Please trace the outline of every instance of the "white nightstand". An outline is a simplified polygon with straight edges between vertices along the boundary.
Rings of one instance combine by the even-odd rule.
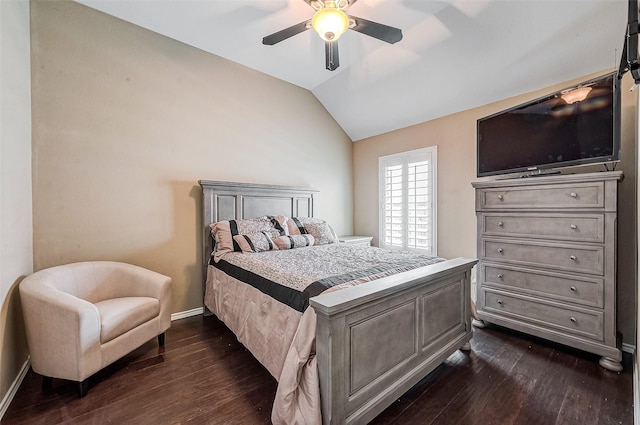
[[[343,236],[339,236],[339,242],[353,245],[357,245],[370,246],[371,244],[372,237],[370,236],[362,236],[347,235]]]

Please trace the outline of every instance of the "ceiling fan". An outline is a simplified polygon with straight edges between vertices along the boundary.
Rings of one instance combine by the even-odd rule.
[[[325,42],[325,48],[326,70],[333,71],[339,67],[339,57],[337,40],[348,28],[394,45],[403,38],[401,29],[345,14],[345,10],[358,0],[341,0],[337,1],[327,0],[303,0],[315,10],[313,17],[308,20],[284,29],[264,37],[262,41],[263,45],[273,45],[309,29],[314,28]]]

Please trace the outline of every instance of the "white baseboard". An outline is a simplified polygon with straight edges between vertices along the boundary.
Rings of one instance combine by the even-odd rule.
[[[202,307],[198,307],[200,308],[197,308],[185,311],[174,313],[171,314],[171,321],[182,319],[194,316],[203,314],[204,308]]]
[[[634,354],[633,359],[633,392],[634,420],[633,424],[640,424],[640,372],[638,369],[638,359],[636,354]]]
[[[28,356],[19,373],[0,403],[0,421],[1,421],[9,406],[18,390],[24,379],[29,369],[30,365],[30,356]]]

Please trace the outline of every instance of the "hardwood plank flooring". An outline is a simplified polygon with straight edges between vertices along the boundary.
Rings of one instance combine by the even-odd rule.
[[[213,316],[205,317],[197,316],[173,322],[164,347],[158,347],[155,339],[92,377],[87,396],[78,400],[73,383],[55,379],[49,388],[42,388],[42,379],[30,370],[1,421],[3,425],[34,424],[239,424],[248,425],[269,424],[271,408],[276,388],[276,381],[235,338],[225,325]],[[518,425],[579,425],[633,424],[633,400],[631,355],[624,355],[624,371],[619,374],[604,370],[598,364],[598,356],[561,346],[501,328],[492,326],[475,330],[470,353],[458,351],[372,421],[373,425],[447,424]]]

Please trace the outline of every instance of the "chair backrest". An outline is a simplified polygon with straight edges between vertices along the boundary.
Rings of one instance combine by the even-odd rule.
[[[89,302],[94,303],[111,298],[125,296],[133,282],[132,281],[139,271],[140,267],[124,263],[105,261],[94,261],[73,263],[44,269],[33,274],[29,279],[37,279],[41,284],[71,295]]]

